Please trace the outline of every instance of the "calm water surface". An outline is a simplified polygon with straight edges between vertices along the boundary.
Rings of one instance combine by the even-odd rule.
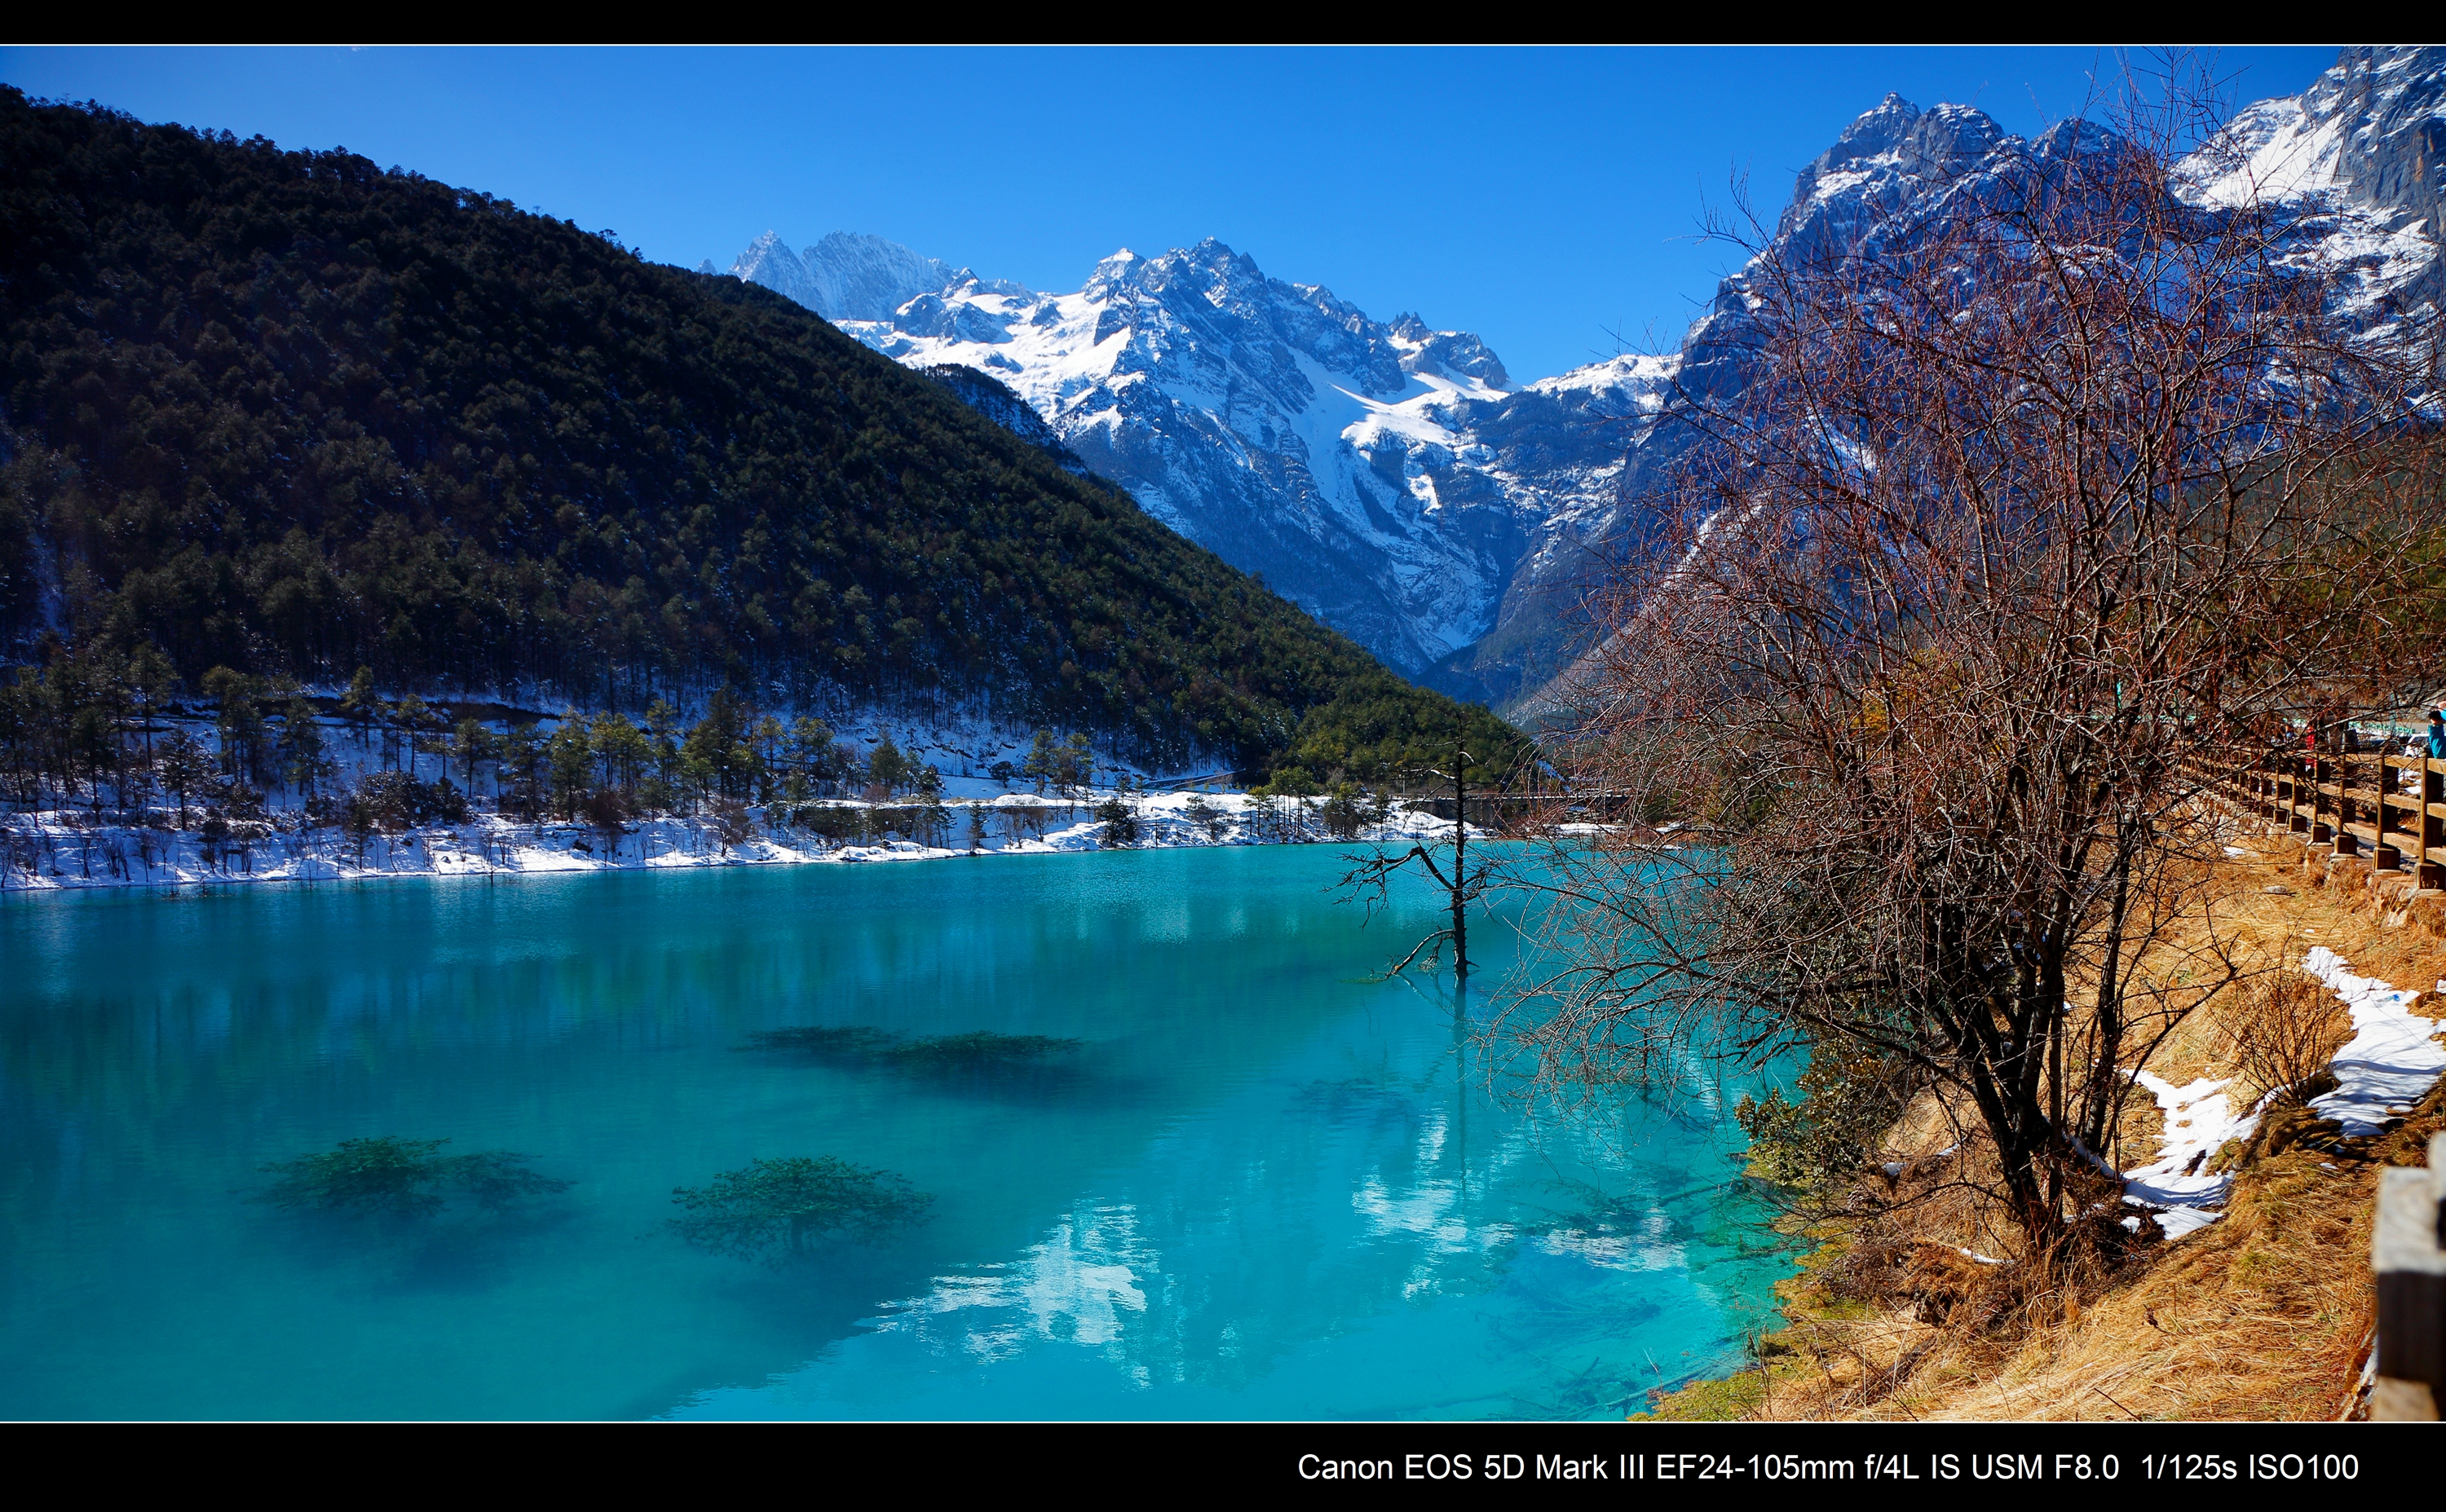
[[[217,895],[11,898],[0,904],[0,1417],[1571,1417],[1619,1415],[1650,1387],[1729,1365],[1785,1266],[1739,1185],[1729,1120],[1704,1107],[1671,1113],[1633,1104],[1574,1120],[1533,1119],[1489,1097],[1443,988],[1360,980],[1431,921],[1423,894],[1368,927],[1324,890],[1341,868],[1330,848],[1233,848],[918,864],[228,890]],[[932,1222],[888,1242],[778,1268],[692,1252],[667,1231],[671,1190],[760,1156],[833,1155],[902,1172],[935,1198]],[[516,1149],[574,1187],[515,1219],[396,1225],[296,1218],[256,1202],[263,1164],[374,1134]],[[805,1023],[1077,1036],[1088,1045],[1059,1073],[951,1083],[739,1052],[749,1031]]]

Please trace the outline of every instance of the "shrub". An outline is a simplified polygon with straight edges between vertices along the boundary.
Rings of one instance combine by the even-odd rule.
[[[1208,803],[1204,794],[1193,794],[1185,813],[1191,822],[1204,831],[1210,842],[1219,842],[1225,814]]]
[[[743,802],[726,797],[713,799],[708,808],[715,831],[725,846],[734,849],[745,844],[756,835],[756,827],[750,811]]]
[[[670,1225],[689,1244],[710,1252],[779,1262],[805,1255],[830,1239],[865,1242],[923,1221],[932,1197],[913,1191],[905,1177],[828,1156],[753,1160],[745,1167],[718,1174],[706,1187],[675,1187],[672,1200],[687,1210]]]
[[[1770,1089],[1762,1099],[1744,1093],[1734,1110],[1737,1122],[1751,1138],[1748,1159],[1754,1173],[1779,1185],[1824,1194],[1853,1179],[1906,1107],[1914,1089],[1908,1067],[1900,1061],[1821,1044],[1813,1050],[1809,1067],[1798,1079],[1798,1101],[1787,1101],[1779,1089]]]
[[[2337,1051],[2352,1036],[2351,1017],[2344,1005],[2321,983],[2304,974],[2286,972],[2232,999],[2217,1022],[2235,1068],[2262,1093],[2283,1091],[2299,1102],[2318,1094]]]
[[[528,1157],[499,1149],[449,1157],[438,1153],[447,1139],[419,1140],[386,1136],[344,1141],[331,1150],[266,1165],[260,1169],[277,1178],[260,1199],[286,1208],[308,1208],[401,1218],[425,1218],[441,1210],[454,1195],[487,1210],[496,1212],[527,1198],[567,1190],[572,1182],[537,1175],[527,1168]]]
[[[1021,1066],[1076,1051],[1083,1042],[1074,1038],[1036,1036],[1015,1036],[990,1032],[974,1032],[967,1034],[916,1039],[880,1051],[880,1058],[905,1071],[944,1073],[1000,1069]]]

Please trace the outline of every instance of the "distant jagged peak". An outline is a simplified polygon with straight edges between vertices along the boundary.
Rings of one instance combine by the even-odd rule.
[[[775,230],[759,235],[730,267],[732,275],[768,287],[833,320],[887,321],[913,299],[960,291],[1026,296],[1024,287],[1005,281],[983,279],[969,268],[956,268],[874,233],[835,231],[795,253]]]
[[[804,250],[803,260],[812,297],[802,300],[829,319],[886,320],[911,300],[952,289],[967,271],[873,233],[834,231]]]
[[[1883,172],[1943,180],[1956,178],[2004,140],[2006,135],[1993,119],[1973,107],[1944,103],[1927,111],[1891,91],[1879,104],[1858,117],[1839,134],[1834,143],[1798,175],[1793,203],[1797,208],[1816,196],[1831,178],[1850,182]]]
[[[771,288],[803,304],[812,304],[805,267],[775,230],[768,230],[750,242],[729,269],[733,276]]]
[[[1386,328],[1392,344],[1402,350],[1401,369],[1411,374],[1438,372],[1461,383],[1473,380],[1481,387],[1498,394],[1513,388],[1512,381],[1498,358],[1475,333],[1454,330],[1439,330],[1427,326],[1416,312],[1406,312],[1397,317]]]
[[[1107,300],[1114,292],[1133,283],[1146,261],[1125,246],[1100,261],[1091,271],[1082,291],[1090,300]]]

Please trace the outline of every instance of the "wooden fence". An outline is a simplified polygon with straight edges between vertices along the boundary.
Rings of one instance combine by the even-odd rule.
[[[2332,846],[2335,854],[2366,862],[2374,887],[2435,889],[2446,883],[2446,760],[2372,753],[2286,754],[2259,769],[2214,784],[2258,817],[2310,846]],[[2436,1421],[2446,1399],[2446,1134],[2431,1140],[2428,1167],[2381,1171],[2373,1241],[2377,1311],[2368,1414],[2374,1420]]]
[[[2378,871],[2400,869],[2415,874],[2419,888],[2446,887],[2446,760],[2379,754],[2306,754],[2277,758],[2267,769],[2244,774],[2230,786],[2247,809],[2312,845],[2333,844],[2337,854],[2362,857]]]

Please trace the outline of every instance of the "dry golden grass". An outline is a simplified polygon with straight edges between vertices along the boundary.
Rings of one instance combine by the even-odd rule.
[[[2332,1418],[2349,1407],[2368,1347],[2374,1306],[2367,1259],[2377,1171],[2386,1165],[2420,1164],[2428,1135],[2446,1129],[2446,1086],[2439,1087],[2400,1128],[2370,1141],[2340,1141],[2297,1107],[2272,1111],[2240,1167],[2224,1219],[2177,1242],[2143,1246],[2113,1270],[2046,1279],[1977,1263],[1959,1249],[2009,1257],[2013,1237],[1969,1185],[1947,1180],[1983,1159],[1976,1138],[1944,1161],[1930,1157],[1961,1135],[1937,1099],[1923,1095],[1897,1125],[1885,1158],[1907,1164],[1900,1181],[1872,1174],[1871,1188],[1887,1201],[1918,1196],[1881,1218],[1818,1229],[1826,1244],[1781,1292],[1790,1326],[1761,1341],[1761,1365],[1741,1376],[1657,1399],[1655,1416],[1777,1419],[2173,1420]],[[2266,993],[2316,944],[2333,948],[2359,972],[2426,992],[2446,974],[2446,946],[2417,911],[2411,921],[2365,889],[2332,891],[2282,837],[2234,839],[2255,854],[2215,866],[2198,916],[2176,921],[2162,952],[2143,966],[2170,982],[2229,958],[2245,976],[2171,1034],[2150,1066],[2172,1080],[2238,1073],[2230,1001]],[[2121,1164],[2143,1164],[2158,1134],[2156,1109],[2144,1096],[2130,1104]],[[2438,1000],[2425,998],[2415,1009],[2437,1016]]]

